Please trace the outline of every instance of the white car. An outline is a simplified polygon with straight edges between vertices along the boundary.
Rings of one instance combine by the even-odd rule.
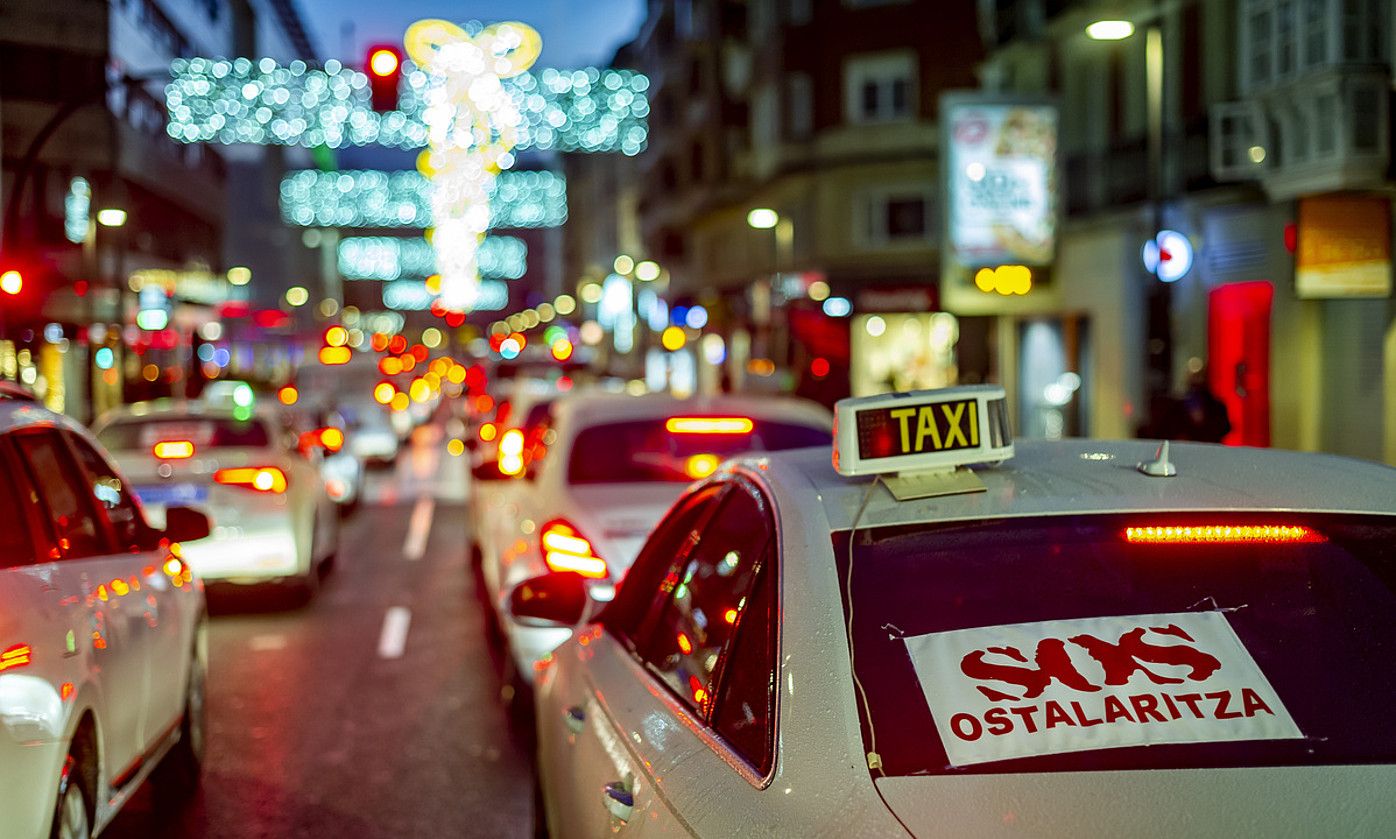
[[[203,585],[180,558],[180,541],[206,535],[210,524],[200,512],[171,507],[164,532],[149,526],[132,488],[86,430],[4,386],[0,388],[0,814],[0,833],[7,839],[84,838],[100,832],[147,777],[154,778],[159,793],[189,798],[198,784],[204,745],[204,688],[207,659]]]
[[[510,602],[516,619],[581,625],[538,675],[535,687],[539,774],[547,824],[559,836],[1320,836],[1387,835],[1396,819],[1396,729],[1388,721],[1396,695],[1396,469],[1327,455],[1185,444],[1161,452],[1145,441],[1011,442],[1002,419],[1003,390],[983,387],[848,401],[837,408],[836,472],[827,448],[740,459],[690,490],[658,525],[613,602],[591,621],[583,583],[575,574],[553,574],[520,585]]]
[[[339,517],[318,465],[296,448],[296,434],[283,426],[279,414],[269,409],[162,400],[123,407],[104,415],[93,429],[133,482],[146,508],[159,520],[166,505],[187,505],[206,510],[214,523],[212,537],[185,546],[185,558],[203,580],[211,582],[287,584],[306,600],[317,590],[322,572],[338,550]]]
[[[584,393],[554,401],[547,422],[500,436],[500,465],[514,457],[519,463],[503,470],[522,469],[523,480],[505,489],[504,501],[485,514],[479,535],[483,579],[490,603],[497,609],[519,680],[529,683],[537,663],[570,635],[566,628],[524,626],[507,618],[505,607],[513,586],[550,569],[575,571],[590,579],[593,597],[609,600],[655,523],[690,483],[711,473],[731,454],[829,444],[831,421],[828,411],[815,403],[789,398],[732,396],[686,399],[663,395],[634,396],[609,393]]]

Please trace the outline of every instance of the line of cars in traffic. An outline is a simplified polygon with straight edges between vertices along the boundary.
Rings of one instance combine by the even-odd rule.
[[[1395,816],[1396,734],[1387,711],[1396,696],[1388,655],[1396,645],[1396,469],[1327,455],[1144,441],[1013,441],[1002,387],[982,386],[842,400],[833,421],[765,399],[711,402],[591,394],[543,397],[498,435],[492,463],[477,464],[481,480],[472,500],[482,581],[523,685],[532,682],[541,822],[554,836],[1382,834]]]
[[[81,839],[99,834],[147,777],[158,795],[175,803],[188,797],[199,783],[204,747],[204,685],[207,666],[205,583],[278,584],[304,600],[313,595],[339,548],[339,521],[362,497],[364,464],[351,445],[360,426],[336,407],[303,405],[258,394],[245,382],[214,382],[198,400],[165,400],[122,406],[99,419],[92,430],[42,407],[23,389],[0,382],[0,837]],[[390,461],[398,446],[376,445],[371,454]]]

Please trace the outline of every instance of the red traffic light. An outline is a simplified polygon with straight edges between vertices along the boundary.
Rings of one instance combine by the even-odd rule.
[[[368,49],[365,65],[370,85],[371,104],[375,111],[382,112],[398,110],[398,93],[402,70],[402,55],[399,49],[390,45],[374,45]]]

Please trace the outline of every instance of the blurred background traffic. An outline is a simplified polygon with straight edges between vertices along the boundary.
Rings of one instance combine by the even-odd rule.
[[[513,14],[538,24],[508,34],[512,59],[488,102],[438,82],[423,54],[448,41],[483,43],[499,34],[452,8],[454,31],[403,33],[421,15],[305,0],[76,2],[60,16],[35,0],[0,4],[3,224],[0,230],[0,375],[31,387],[49,407],[85,421],[143,398],[198,398],[210,383],[231,378],[272,390],[289,386],[363,431],[347,443],[358,454],[382,458],[429,401],[462,393],[484,405],[486,365],[528,363],[563,387],[578,373],[616,378],[630,392],[785,392],[830,405],[839,396],[988,381],[1006,385],[1015,427],[1025,436],[1178,436],[1396,460],[1396,384],[1390,282],[1390,10],[1387,3],[1286,3],[891,2],[611,2],[586,10],[527,3]],[[461,8],[488,24],[505,11],[477,2]],[[492,139],[462,146],[452,129]]]

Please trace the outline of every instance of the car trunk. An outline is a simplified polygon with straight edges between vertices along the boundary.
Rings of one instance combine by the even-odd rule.
[[[657,522],[688,486],[682,483],[628,483],[624,484],[589,484],[570,487],[567,508],[575,513],[575,525],[586,538],[592,540],[599,555],[606,560],[613,579],[620,579],[633,562]]]

